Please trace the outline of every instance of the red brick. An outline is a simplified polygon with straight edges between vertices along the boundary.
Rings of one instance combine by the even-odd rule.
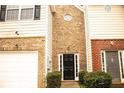
[[[108,50],[113,51],[120,50],[124,50],[124,39],[107,39],[109,40],[105,39],[107,40],[103,39],[105,40],[91,40],[92,54],[92,59],[93,71],[101,71],[101,58],[100,54],[101,50]],[[109,42],[113,41],[114,42],[113,45]]]

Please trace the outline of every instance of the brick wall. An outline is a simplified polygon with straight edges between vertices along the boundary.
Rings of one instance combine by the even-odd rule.
[[[45,38],[43,37],[34,37],[30,38],[4,38],[0,39],[0,51],[38,51],[38,55],[39,53],[38,58],[38,87],[45,87],[45,51],[44,47],[45,49],[45,43],[44,45],[45,41]]]
[[[101,71],[101,58],[100,51],[102,50],[106,50],[109,51],[107,50],[111,51],[124,50],[124,39],[117,39],[119,40],[114,39],[116,40],[112,39],[113,40],[110,39],[108,40],[91,40],[92,52],[92,59],[93,71]]]
[[[71,6],[67,5],[64,6],[62,5],[58,6],[55,6],[56,10],[56,11],[53,15],[53,24],[52,41],[52,64],[53,64],[52,66],[54,71],[57,70],[58,70],[58,54],[61,53],[79,53],[80,61],[80,70],[86,69],[86,52],[85,47],[86,49],[85,42],[85,33],[84,28],[85,30],[84,25],[84,16],[83,12],[82,12],[78,9],[76,7],[69,5]],[[70,21],[65,21],[64,19],[64,15],[66,14],[70,14],[72,16],[72,20]]]

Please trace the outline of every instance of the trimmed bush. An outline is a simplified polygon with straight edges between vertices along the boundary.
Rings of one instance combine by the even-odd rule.
[[[60,88],[61,86],[61,73],[58,71],[53,71],[55,72],[51,72],[47,74],[47,88]]]
[[[84,81],[84,77],[87,72],[85,71],[80,71],[79,74],[79,83],[82,84],[83,84],[85,80]]]
[[[84,79],[84,83],[87,87],[92,88],[107,88],[111,87],[112,82],[112,78],[110,74],[103,72],[92,72],[85,74]]]

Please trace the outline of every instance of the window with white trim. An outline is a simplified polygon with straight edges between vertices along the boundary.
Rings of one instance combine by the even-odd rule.
[[[7,11],[7,15],[6,20],[18,20],[19,9],[8,9]]]
[[[0,11],[1,9],[0,14],[0,21],[7,21],[22,20],[40,20],[40,7],[41,9],[40,5],[34,5],[36,6],[32,5],[24,5],[20,6],[16,5],[1,5],[1,7]]]
[[[8,21],[13,20],[18,20],[19,12],[19,6],[17,5],[7,5],[6,9],[6,13],[5,18],[6,16],[5,20],[10,20]]]
[[[26,9],[21,9],[21,15],[20,20],[31,19],[33,19],[33,8],[24,8]]]

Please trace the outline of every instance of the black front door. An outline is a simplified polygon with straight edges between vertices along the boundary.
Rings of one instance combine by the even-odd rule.
[[[64,80],[74,80],[75,79],[74,76],[74,54],[63,54],[63,75],[64,73],[63,77],[64,75]]]

